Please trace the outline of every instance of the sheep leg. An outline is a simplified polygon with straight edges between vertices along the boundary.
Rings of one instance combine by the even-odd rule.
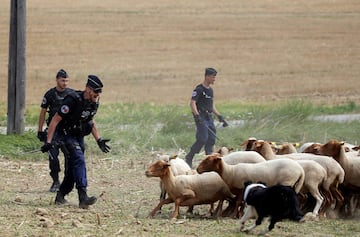
[[[313,212],[312,212],[314,217],[318,216],[319,210],[322,204],[324,199],[321,195],[318,189],[311,189],[309,190],[311,194],[316,200],[316,204],[313,210]]]
[[[225,217],[230,217],[231,214],[234,213],[234,209],[236,204],[234,200],[228,200],[228,205],[224,211],[222,212],[222,216]]]
[[[166,191],[162,181],[160,181],[160,190],[161,188],[160,200],[166,199]]]
[[[219,200],[216,210],[215,209],[214,215],[216,218],[220,217],[222,214],[223,201],[225,200],[222,199],[220,200]],[[213,203],[212,204],[213,206]]]
[[[246,229],[245,228],[245,222],[249,219],[253,217],[256,217],[257,215],[256,209],[252,206],[250,205],[246,205],[244,213],[239,222],[240,222],[240,231],[243,231],[248,232],[256,227],[256,224],[253,225]]]
[[[154,217],[157,211],[160,210],[163,205],[168,204],[174,202],[171,198],[166,198],[168,199],[161,200],[159,203],[149,214],[150,217]]]
[[[339,210],[342,205],[343,205],[344,199],[343,195],[340,192],[336,187],[330,187],[331,192],[335,198],[336,200],[335,210]]]
[[[327,210],[331,205],[334,199],[334,198],[329,190],[325,190],[324,189],[323,194],[325,197],[325,201],[323,205],[320,209],[319,214],[320,216],[324,216]]]
[[[242,205],[243,203],[243,196],[242,194],[238,194],[236,197],[236,203],[235,207],[234,212],[232,215],[232,217],[236,217],[237,219],[241,214],[242,216],[244,206]]]
[[[175,209],[173,213],[172,219],[175,220],[176,220],[177,217],[179,213],[179,210],[180,204],[184,203],[185,201],[189,199],[193,199],[195,198],[195,194],[192,190],[188,190],[187,193],[180,197],[175,200]],[[192,206],[194,205],[189,205]]]

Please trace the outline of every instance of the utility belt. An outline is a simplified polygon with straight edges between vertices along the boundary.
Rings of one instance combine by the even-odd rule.
[[[210,120],[212,117],[212,112],[206,111],[208,110],[200,110],[199,113],[199,115],[203,118],[207,120]]]
[[[82,137],[88,135],[92,132],[92,130],[94,123],[91,121],[87,122],[84,122],[79,125],[75,125],[64,128],[63,131],[65,135],[69,134],[76,137]]]

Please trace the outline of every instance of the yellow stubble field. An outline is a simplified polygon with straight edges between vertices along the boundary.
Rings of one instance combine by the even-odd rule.
[[[214,67],[219,71],[215,87],[217,101],[247,102],[281,101],[291,99],[308,99],[316,103],[337,104],[351,101],[360,102],[360,2],[355,0],[333,1],[322,0],[306,1],[269,0],[253,1],[244,1],[232,0],[226,1],[204,0],[195,1],[153,0],[146,1],[138,0],[98,0],[78,1],[68,0],[58,1],[32,0],[27,2],[27,54],[26,103],[30,104],[39,103],[44,92],[55,83],[55,74],[61,68],[67,70],[71,78],[71,86],[78,89],[83,89],[88,74],[97,74],[105,83],[102,102],[116,103],[121,102],[188,103],[193,87],[202,81],[205,67]],[[0,9],[0,87],[7,89],[8,71],[8,57],[10,1],[6,1]],[[7,93],[2,92],[0,98],[2,103],[7,101]]]

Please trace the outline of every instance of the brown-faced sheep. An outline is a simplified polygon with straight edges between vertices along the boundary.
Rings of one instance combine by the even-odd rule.
[[[347,197],[347,205],[351,198],[360,193],[360,159],[357,157],[351,157],[347,156],[345,150],[344,146],[344,142],[340,142],[335,140],[331,140],[323,145],[322,144],[318,150],[318,154],[327,155],[333,157],[341,166],[345,172],[345,176],[344,181],[342,185],[342,189],[344,193]],[[352,214],[352,210],[350,208],[350,214]]]
[[[343,182],[344,178],[344,171],[340,165],[330,159],[326,156],[321,156],[312,154],[304,153],[293,153],[285,155],[275,155],[272,151],[270,147],[263,141],[257,141],[254,146],[257,151],[267,159],[282,158],[288,158],[296,160],[313,160],[319,164],[325,169],[326,173],[326,178],[322,184],[321,188],[325,197],[325,203],[321,208],[320,213],[322,216],[325,212],[331,205],[335,196],[337,203],[341,204],[343,201],[343,197],[338,189],[338,185]],[[316,208],[318,207],[321,199],[314,196],[317,200],[317,204]],[[318,171],[319,175],[323,172]],[[314,209],[315,213],[316,211],[315,207]]]
[[[182,175],[174,176],[170,168],[170,164],[164,161],[160,160],[150,165],[145,174],[148,177],[160,177],[168,193],[168,198],[161,200],[157,206],[150,212],[149,216],[154,216],[157,211],[165,204],[175,202],[175,209],[172,216],[172,219],[176,219],[178,215],[180,206],[190,206],[205,204],[211,204],[219,200],[219,203],[216,212],[216,216],[220,216],[222,209],[222,204],[224,200],[233,198],[233,196],[227,186],[217,173],[214,172],[202,174],[188,175]]]
[[[289,159],[285,159],[263,162],[252,164],[244,163],[240,163],[236,165],[229,165],[221,158],[219,154],[215,153],[205,157],[198,166],[197,171],[201,173],[213,171],[217,172],[228,186],[232,193],[237,196],[237,201],[236,206],[239,207],[243,201],[242,196],[242,191],[244,187],[244,182],[250,181],[251,182],[263,182],[270,186],[271,185],[280,184],[294,187],[295,191],[299,192],[303,184],[305,177],[304,170],[299,164],[294,161]]]
[[[313,210],[313,216],[317,216],[324,199],[319,191],[319,187],[328,188],[323,186],[327,178],[327,173],[325,169],[319,164],[314,161],[310,160],[294,160],[301,165],[305,172],[305,178],[304,185],[302,188],[301,193],[305,195],[308,191],[315,198],[316,204]],[[253,148],[262,155],[265,159],[270,160],[281,158],[287,158],[287,155],[278,155],[274,154],[270,144],[267,142],[259,140],[255,142]]]

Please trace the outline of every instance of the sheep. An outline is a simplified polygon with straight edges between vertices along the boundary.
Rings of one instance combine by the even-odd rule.
[[[214,152],[217,153],[218,153],[222,155],[223,156],[227,155],[235,149],[227,147],[226,147],[222,147],[220,148],[216,151]]]
[[[322,144],[320,143],[310,143],[312,144],[308,144],[308,146],[303,148],[301,152],[302,153],[309,153],[316,154],[317,152],[317,151]]]
[[[252,149],[252,147],[255,141],[256,141],[258,140],[254,137],[251,137],[249,138],[243,142],[240,146],[244,146],[245,147],[245,151],[251,151]]]
[[[171,155],[159,155],[157,156],[158,160],[162,160],[170,164],[172,166],[170,166],[172,171],[175,176],[179,175],[188,174],[186,175],[196,174],[196,170],[192,170],[188,164],[187,165],[186,161],[180,158],[179,159],[177,155],[169,156]],[[160,180],[160,190],[161,188],[160,200],[165,199],[166,197],[166,191],[164,186],[162,182]]]
[[[276,154],[279,155],[294,153],[297,153],[297,151],[295,147],[296,143],[295,145],[292,143],[284,143],[282,144],[278,146],[277,146],[276,150]]]
[[[298,152],[300,153],[304,153],[304,150],[313,144],[315,143],[313,142],[307,142],[303,144],[299,147]]]
[[[304,185],[301,191],[304,194],[308,192],[316,199],[316,204],[313,210],[313,216],[317,216],[324,199],[320,193],[319,189],[320,185],[322,188],[324,183],[327,178],[327,174],[325,169],[319,164],[314,161],[310,160],[296,160],[303,168],[305,172],[305,178]],[[275,155],[272,150],[270,144],[264,141],[258,141],[254,143],[254,149],[262,155],[265,159],[270,160],[278,158],[287,158],[287,155]]]
[[[228,186],[231,192],[237,196],[236,207],[239,207],[243,200],[242,197],[242,191],[244,187],[244,182],[248,181],[255,182],[263,182],[269,185],[281,184],[294,187],[295,191],[298,193],[303,185],[305,177],[304,171],[300,165],[294,161],[289,159],[276,160],[252,164],[244,163],[240,163],[236,165],[230,165],[225,162],[218,153],[213,153],[213,154],[206,156],[200,163],[197,169],[198,173],[201,173],[213,171],[217,172]]]
[[[360,159],[356,157],[351,157],[347,156],[345,150],[344,146],[344,142],[340,142],[336,140],[330,140],[325,144],[320,146],[318,150],[318,154],[326,155],[330,156],[339,163],[345,172],[345,176],[344,181],[342,185],[342,189],[347,199],[345,203],[346,205],[354,197],[359,193],[360,189]],[[351,215],[353,210],[350,210]]]
[[[342,183],[344,179],[344,170],[337,163],[332,161],[329,157],[310,154],[304,153],[293,153],[285,155],[275,155],[272,151],[269,144],[263,141],[257,141],[254,145],[255,150],[265,157],[265,159],[270,160],[277,158],[288,158],[297,160],[311,160],[316,162],[325,169],[326,176],[323,171],[319,166],[303,163],[302,164],[305,171],[305,174],[308,173],[308,176],[318,176],[316,177],[310,177],[305,181],[305,185],[309,190],[313,197],[317,200],[317,204],[313,210],[313,214],[317,215],[323,201],[323,197],[319,194],[318,190],[318,186],[320,183],[316,184],[315,181],[321,182],[323,180],[321,187],[323,190],[325,197],[325,204],[320,212],[321,216],[331,204],[334,195],[339,204],[344,200],[341,194],[338,189],[338,184]],[[309,169],[313,169],[311,173]]]
[[[175,202],[175,209],[171,218],[175,221],[179,213],[179,206],[187,206],[191,207],[195,205],[207,204],[211,204],[219,200],[219,203],[216,212],[216,216],[220,216],[222,209],[222,204],[224,200],[233,198],[233,196],[229,189],[217,173],[213,172],[204,174],[186,175],[182,175],[174,176],[170,167],[171,165],[164,161],[158,160],[149,166],[145,173],[146,177],[160,177],[168,193],[169,197],[160,201],[158,205],[148,214],[153,217],[158,210],[165,204]]]
[[[357,152],[358,148],[355,146],[348,143],[344,143],[343,147],[346,155],[348,157],[355,157],[359,156],[359,153]],[[313,143],[305,149],[303,150],[305,151],[302,152],[307,153],[319,154],[318,149],[324,144],[318,143]]]
[[[360,156],[360,145],[356,146],[355,146],[351,149],[354,151],[356,151],[357,155],[355,156]]]
[[[222,157],[225,162],[230,165],[235,165],[239,163],[257,163],[266,161],[261,155],[256,152],[252,151],[236,151],[238,152],[233,152],[229,154]]]
[[[236,151],[238,152],[233,152],[229,154],[222,157],[222,158],[227,164],[231,165],[235,165],[239,163],[254,163],[265,162],[266,160],[260,155],[256,152],[252,151]],[[239,206],[237,206],[236,202],[234,206],[231,202],[228,208],[224,211],[224,215],[229,216],[235,217],[239,216],[238,209],[239,211]],[[240,211],[241,213],[242,211],[242,207]]]

